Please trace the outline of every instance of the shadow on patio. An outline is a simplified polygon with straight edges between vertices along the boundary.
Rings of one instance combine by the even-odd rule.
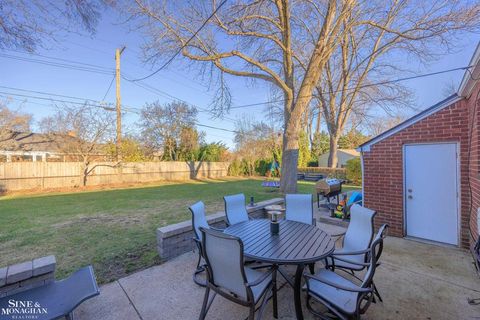
[[[468,299],[480,299],[480,281],[476,275],[471,256],[468,252],[457,249],[441,247],[399,238],[389,237],[386,241],[381,267],[377,271],[375,281],[385,302],[372,305],[362,319],[478,319],[480,314],[480,305],[469,305]],[[128,320],[133,319],[151,320],[164,319],[198,319],[204,293],[204,289],[194,284],[191,277],[195,266],[196,256],[191,251],[162,265],[150,268],[101,287],[101,295],[81,305],[76,312],[77,319],[117,320],[122,319]],[[248,310],[217,296],[208,314],[206,319],[245,319],[248,315]],[[279,319],[295,319],[292,289],[287,284],[279,292]],[[270,301],[263,319],[273,319]],[[315,319],[304,307],[304,315],[306,319]],[[318,263],[316,268],[323,267]]]

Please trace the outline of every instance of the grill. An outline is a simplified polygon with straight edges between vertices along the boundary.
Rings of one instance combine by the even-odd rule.
[[[320,199],[320,195],[321,195],[326,198],[329,203],[330,201],[331,196],[332,197],[336,197],[337,199],[337,203],[338,205],[339,199],[338,195],[342,192],[342,185],[344,181],[343,180],[332,178],[334,179],[327,179],[329,178],[320,180],[316,183],[317,198],[318,204]]]

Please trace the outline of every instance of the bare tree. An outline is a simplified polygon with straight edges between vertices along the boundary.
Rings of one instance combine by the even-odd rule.
[[[20,112],[19,110],[12,110],[7,107],[8,102],[0,102],[0,131],[4,132],[8,131],[29,132],[32,119],[32,115],[27,113]]]
[[[22,134],[24,135],[30,133],[30,127],[32,119],[32,115],[27,113],[23,113],[17,110],[12,110],[7,107],[8,101],[0,102],[0,143],[4,149],[8,150],[9,149],[18,147],[19,143],[15,138]]]
[[[103,1],[99,0],[76,0],[54,1],[32,0],[2,0],[0,3],[0,48],[13,48],[26,50],[31,52],[35,50],[38,45],[42,45],[49,40],[55,40],[60,32],[76,30],[75,24],[82,25],[88,32],[93,33],[99,18]]]
[[[224,75],[231,75],[257,81],[261,81],[278,89],[281,93],[283,101],[283,120],[284,124],[283,139],[281,192],[295,192],[297,188],[296,179],[301,119],[311,99],[312,93],[320,77],[323,68],[344,31],[348,26],[346,21],[356,0],[321,1],[301,0],[261,0],[253,1],[241,0],[222,2],[223,6],[211,19],[207,20],[220,4],[220,0],[196,1],[151,1],[135,0],[136,6],[130,7],[129,11],[133,18],[137,18],[150,40],[145,47],[145,53],[148,61],[155,63],[167,61],[172,55],[180,50],[183,57],[199,66],[201,71],[220,81],[219,99],[224,102],[230,101],[221,97],[228,93],[228,84]],[[296,68],[301,55],[304,59],[304,68]],[[205,23],[200,33],[194,32]]]
[[[108,141],[112,139],[114,130],[114,118],[112,113],[101,108],[86,104],[80,107],[64,105],[58,107],[56,113],[52,116],[42,119],[39,124],[41,131],[49,135],[52,142],[56,143],[59,149],[73,160],[80,160],[83,164],[83,185],[86,186],[88,176],[99,166],[104,166],[117,167],[119,163],[112,165],[101,164],[100,162],[105,160],[106,151],[105,146]]]
[[[356,114],[358,118],[366,117],[369,109],[379,107],[389,114],[393,114],[396,108],[403,108],[413,106],[410,92],[398,83],[388,83],[388,80],[402,72],[397,62],[400,55],[408,56],[409,61],[415,60],[424,63],[450,51],[461,31],[478,31],[480,20],[480,2],[452,0],[424,1],[404,0],[378,1],[358,2],[346,22],[351,26],[342,36],[323,71],[323,76],[317,84],[316,97],[330,135],[330,149],[329,166],[336,167],[338,139],[342,134],[351,116]]]
[[[140,126],[142,133],[142,139],[146,147],[152,152],[163,151],[163,158],[166,160],[171,160],[175,161],[179,160],[179,152],[184,151],[191,151],[192,143],[187,144],[187,136],[197,139],[196,147],[198,144],[199,135],[194,128],[196,121],[197,111],[195,107],[190,106],[183,102],[174,102],[161,105],[158,101],[153,103],[148,104],[142,109],[140,122]],[[193,129],[194,131],[187,129]]]
[[[404,121],[405,121],[406,117],[405,115],[397,114],[398,115],[390,116],[392,115],[377,117],[370,119],[366,124],[367,130],[372,136],[376,136],[390,129]]]
[[[258,160],[274,160],[278,161],[281,153],[281,134],[272,127],[262,122],[255,122],[253,118],[245,117],[236,122],[236,131],[234,140],[236,145],[235,150],[235,156],[240,160],[244,161],[247,166],[248,175],[255,175],[255,165]]]

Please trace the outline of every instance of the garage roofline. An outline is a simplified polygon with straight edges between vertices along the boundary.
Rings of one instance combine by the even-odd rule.
[[[414,124],[431,115],[465,98],[463,98],[456,93],[417,114],[401,123],[373,138],[364,143],[357,148],[357,151],[362,152],[366,152],[370,151],[370,146],[379,142]]]

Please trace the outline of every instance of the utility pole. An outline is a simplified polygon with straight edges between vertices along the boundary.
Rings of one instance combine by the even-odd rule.
[[[120,57],[126,47],[124,46],[120,49],[116,49],[115,57],[116,65],[116,151],[117,161],[121,161],[121,138],[122,140],[121,133],[122,130],[121,125],[121,105],[120,82],[121,77],[120,72]]]

